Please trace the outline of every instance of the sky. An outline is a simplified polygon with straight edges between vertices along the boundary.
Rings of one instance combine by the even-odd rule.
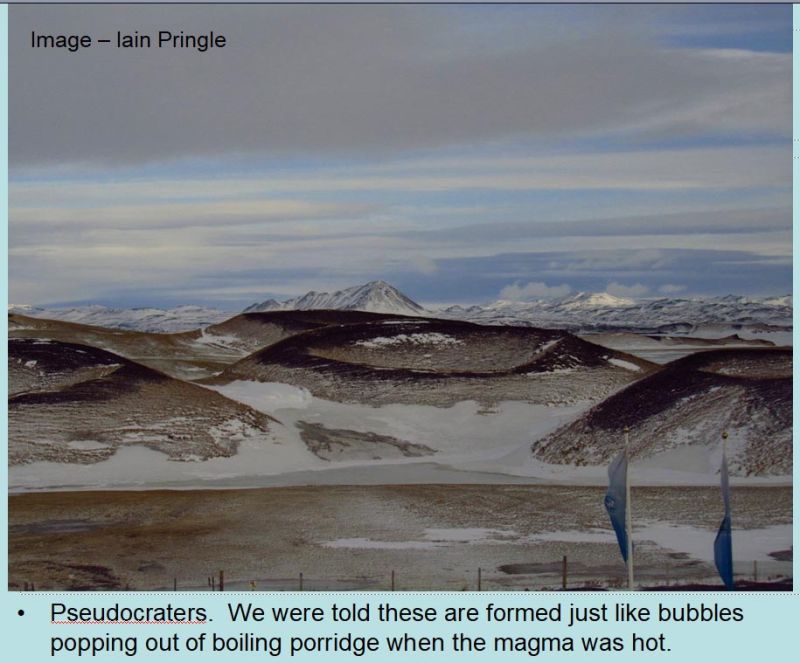
[[[10,7],[10,129],[9,302],[42,305],[170,306],[192,303],[234,310],[255,302],[384,279],[422,303],[474,303],[605,291],[621,296],[779,295],[791,292],[791,7],[770,5],[502,6],[14,6]],[[217,51],[89,49],[75,53],[30,48],[30,31],[114,38],[117,30],[150,34],[162,30],[223,33],[229,45]]]

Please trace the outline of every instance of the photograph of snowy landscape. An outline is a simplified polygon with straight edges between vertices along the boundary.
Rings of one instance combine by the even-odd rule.
[[[11,6],[8,358],[9,590],[614,590],[792,590],[792,412],[791,7],[774,5],[328,6]],[[71,53],[30,47],[29,34],[152,34],[165,26],[193,34],[225,34],[227,46],[212,51],[90,48]]]

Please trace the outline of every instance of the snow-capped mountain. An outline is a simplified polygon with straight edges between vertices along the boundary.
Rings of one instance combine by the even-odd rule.
[[[98,305],[94,305],[65,308],[44,308],[27,305],[10,305],[7,311],[34,317],[52,319],[89,325],[152,332],[177,332],[191,330],[221,322],[234,314],[213,308],[190,305],[184,305],[169,309],[151,308],[114,308]]]
[[[584,310],[593,311],[598,309],[628,307],[633,306],[637,303],[633,299],[614,296],[608,293],[592,293],[580,292],[574,295],[566,297],[560,300],[560,307],[565,310]]]
[[[280,302],[271,299],[261,303],[257,303],[245,309],[244,313],[280,310],[307,310],[322,309],[353,310],[414,316],[427,314],[425,309],[388,283],[378,280],[355,286],[331,293],[311,291],[302,296]]]

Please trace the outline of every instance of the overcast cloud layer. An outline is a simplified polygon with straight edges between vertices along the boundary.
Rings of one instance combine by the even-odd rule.
[[[345,286],[373,278],[387,278],[422,301],[479,301],[504,295],[545,297],[577,289],[609,290],[641,296],[730,292],[774,294],[791,290],[791,16],[789,7],[280,7],[31,7],[11,7],[10,94],[10,300],[35,303],[91,301],[120,304],[212,303],[233,308],[269,296]],[[114,38],[116,30],[147,32],[163,29],[224,32],[230,45],[218,52],[92,50],[70,54],[28,48],[31,29]],[[625,254],[650,256],[653,262],[638,270],[626,265]]]

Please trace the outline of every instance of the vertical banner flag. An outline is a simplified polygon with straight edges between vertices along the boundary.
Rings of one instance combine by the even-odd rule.
[[[626,524],[626,486],[628,463],[627,454],[623,451],[614,458],[608,468],[609,486],[604,503],[617,537],[623,559],[627,564],[628,558],[628,552]]]
[[[720,576],[728,590],[734,590],[732,550],[731,514],[730,505],[730,496],[727,461],[724,450],[720,470],[721,486],[724,508],[724,516],[714,542],[714,556],[715,564]]]

